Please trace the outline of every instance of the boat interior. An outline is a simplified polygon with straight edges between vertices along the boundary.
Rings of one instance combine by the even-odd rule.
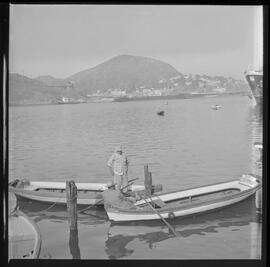
[[[239,193],[241,190],[237,188],[229,188],[227,189],[221,190],[213,192],[200,194],[192,195],[167,201],[163,201],[159,198],[155,198],[149,201],[153,206],[155,208],[168,208],[179,207],[179,205],[183,205],[192,203],[208,201],[208,200],[212,200],[226,196],[230,196]],[[136,206],[140,207],[146,207],[147,205],[145,202]]]

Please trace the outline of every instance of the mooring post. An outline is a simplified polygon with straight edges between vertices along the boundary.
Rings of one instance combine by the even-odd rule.
[[[148,169],[148,165],[144,165],[144,169],[145,181],[145,189],[147,193],[151,195],[152,191],[152,176]]]
[[[68,218],[70,230],[76,230],[77,228],[77,188],[74,181],[67,181],[66,184],[66,198],[67,204]]]
[[[148,192],[151,196],[153,193],[152,178],[152,172],[149,172],[149,186],[148,191],[150,192]]]

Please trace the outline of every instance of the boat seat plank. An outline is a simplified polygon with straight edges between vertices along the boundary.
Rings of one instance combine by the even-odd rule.
[[[151,202],[155,204],[153,205],[160,207],[160,208],[166,206],[166,202],[165,204],[161,199],[156,199]]]

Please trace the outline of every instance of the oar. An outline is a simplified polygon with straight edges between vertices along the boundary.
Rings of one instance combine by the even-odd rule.
[[[177,238],[179,235],[173,228],[165,219],[166,218],[163,218],[161,214],[154,208],[152,206],[147,200],[140,195],[140,196],[148,205],[160,218],[173,233]],[[151,197],[149,197],[151,201],[152,201]]]
[[[134,181],[140,179],[138,177],[130,180],[129,180],[127,185],[120,189],[122,190],[119,191],[123,192],[121,191],[131,185]]]
[[[84,212],[84,211],[94,207],[101,203],[103,200],[103,198],[101,199],[95,203],[90,205],[86,208],[79,211],[77,212],[82,213]],[[112,183],[109,187],[108,185],[108,189],[116,185],[114,182],[113,185]]]

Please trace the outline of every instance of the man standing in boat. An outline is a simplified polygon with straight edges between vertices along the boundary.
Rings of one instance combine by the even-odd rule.
[[[119,147],[116,147],[115,151],[112,155],[108,161],[107,166],[108,164],[111,173],[113,177],[113,182],[115,185],[116,190],[120,191],[121,188],[126,186],[128,182],[128,178],[127,174],[128,170],[128,161],[126,155],[124,154],[122,146],[117,146]],[[127,188],[125,188],[126,192]]]

